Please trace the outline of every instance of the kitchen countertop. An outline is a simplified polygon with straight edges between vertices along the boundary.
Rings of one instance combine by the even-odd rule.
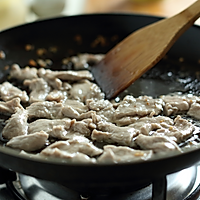
[[[91,13],[120,12],[135,13],[153,15],[168,17],[169,17],[181,11],[196,1],[197,0],[155,0],[147,2],[143,2],[140,0],[136,0],[141,2],[140,3],[136,3],[132,0],[86,0],[86,2],[84,12],[87,13]],[[196,20],[196,24],[200,25],[200,20]]]

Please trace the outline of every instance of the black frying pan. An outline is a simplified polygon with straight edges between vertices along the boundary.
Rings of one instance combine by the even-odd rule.
[[[4,70],[4,66],[17,63],[22,66],[26,66],[29,60],[38,58],[36,51],[25,51],[25,44],[31,44],[36,48],[44,48],[57,47],[57,53],[50,53],[45,57],[53,59],[52,69],[56,69],[60,68],[63,58],[74,54],[87,52],[92,53],[105,53],[114,45],[136,29],[161,19],[156,17],[122,14],[97,14],[95,15],[89,15],[66,17],[36,22],[7,30],[0,33],[0,50],[4,51],[6,55],[6,60],[0,60],[1,81],[4,81],[6,74]],[[62,184],[68,187],[79,191],[94,192],[131,189],[146,185],[155,180],[163,177],[168,174],[188,167],[200,160],[200,149],[196,149],[180,155],[168,156],[150,161],[136,163],[99,165],[87,164],[69,164],[53,161],[38,160],[21,155],[19,155],[16,151],[0,146],[0,166],[22,173],[46,180],[54,181]],[[141,95],[151,95],[156,96],[176,91],[191,92],[198,95],[199,87],[198,77],[196,72],[200,69],[198,62],[200,55],[200,27],[193,26],[180,38],[169,52],[167,57],[159,62],[153,69],[148,72],[128,89],[128,93],[132,93],[136,96]],[[95,38],[104,38],[106,42],[101,42],[94,45]],[[184,78],[185,82],[178,81],[176,81]]]

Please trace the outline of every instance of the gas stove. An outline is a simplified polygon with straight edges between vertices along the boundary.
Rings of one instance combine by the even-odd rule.
[[[51,182],[37,179],[36,178],[21,174],[18,174],[9,170],[1,169],[1,174],[2,174],[0,182],[0,200],[42,200],[46,199],[51,200],[59,200],[63,199],[68,200],[118,200],[200,200],[200,162],[198,164],[175,173],[166,176],[139,190],[130,193],[120,194],[98,195],[89,196],[85,194],[80,194],[77,192],[60,185],[56,183]]]

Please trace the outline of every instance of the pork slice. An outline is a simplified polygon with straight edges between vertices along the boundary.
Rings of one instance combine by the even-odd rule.
[[[79,139],[81,140],[76,139],[78,140],[74,139],[76,140],[59,141],[52,144],[48,147],[46,148],[50,148],[52,149],[57,148],[62,151],[65,151],[72,154],[73,153],[78,153],[76,152],[82,153],[91,157],[93,157],[99,155],[103,152],[103,150],[98,148],[95,146],[90,142],[83,140]],[[45,151],[44,149],[43,151]]]
[[[187,111],[187,115],[188,115],[197,119],[200,120],[200,104],[198,103],[193,103],[190,108],[188,112]]]
[[[73,61],[74,67],[77,70],[83,69],[87,69],[89,65],[88,63],[96,64],[98,62],[106,55],[102,54],[97,54],[95,55],[93,54],[84,53],[79,55],[75,56],[70,57],[72,58],[68,58],[64,60],[63,59],[64,64],[66,64],[71,61],[72,63]]]
[[[45,70],[44,68],[40,68],[38,71],[38,75],[39,77],[44,79],[51,87],[57,90],[63,89],[62,88],[63,84],[61,80],[57,78],[53,77],[48,77],[47,74],[52,72],[51,70],[47,69]]]
[[[138,122],[136,121],[140,118],[138,116],[134,117],[131,117],[127,116],[119,119],[117,119],[114,121],[117,126],[127,126],[132,124],[136,122]]]
[[[37,102],[33,103],[29,106],[26,108],[28,112],[28,115],[29,119],[34,118],[39,118],[56,119],[63,118],[62,110],[63,106],[63,104],[61,103],[45,101],[41,102]]]
[[[77,81],[85,79],[89,80],[93,80],[94,79],[92,74],[87,70],[75,71],[67,70],[69,71],[52,71],[48,70],[46,74],[46,77],[50,78],[48,79],[53,79],[57,78],[63,81]]]
[[[177,144],[172,140],[168,137],[164,136],[148,136],[141,134],[139,134],[135,140],[136,143],[141,149],[146,150],[153,150],[153,152],[157,153],[161,152],[176,151],[180,151],[181,153],[181,150]]]
[[[102,119],[104,119],[106,121],[110,122],[114,122],[114,119],[113,118],[115,110],[112,103],[110,101],[102,99],[101,100],[89,99],[86,102],[86,104],[90,110],[92,110],[96,111],[97,115],[100,115]]]
[[[132,127],[139,131],[140,134],[149,135],[151,131],[155,130],[160,129],[167,124],[171,126],[175,124],[174,123],[173,120],[168,117],[162,116],[159,116],[155,117],[143,117],[139,119],[134,123],[129,126]]]
[[[63,119],[40,119],[36,120],[28,125],[28,134],[31,134],[37,132],[44,131],[49,134],[51,135],[51,133],[53,129],[53,127],[59,126],[63,126],[65,128],[63,129],[69,130],[71,126],[72,122],[70,119],[65,118]]]
[[[70,99],[74,99],[85,103],[87,99],[95,99],[97,100],[104,99],[105,95],[105,94],[101,92],[100,88],[95,84],[87,80],[84,80],[77,83],[75,83],[72,85],[72,89],[70,91]]]
[[[2,133],[2,136],[7,139],[12,139],[14,137],[21,135],[27,135],[28,127],[27,118],[28,120],[28,114],[26,110],[22,109],[17,109],[16,113],[13,114],[10,119],[9,118],[6,122],[5,128],[4,126]]]
[[[119,146],[109,145],[105,145],[103,149],[104,149],[103,154],[98,157],[97,162],[100,163],[126,163],[131,162],[144,161],[148,160],[152,157],[153,153],[151,150],[136,150],[129,147]]]
[[[78,119],[82,113],[86,113],[88,111],[88,107],[81,102],[73,100],[68,99],[63,103],[63,107],[62,112],[65,117],[74,118]]]
[[[52,158],[54,162],[56,158],[57,159],[62,162],[71,163],[96,163],[96,159],[95,158],[91,158],[88,156],[82,153],[76,152],[78,153],[68,153],[67,151],[63,151],[57,148],[49,149],[51,148],[46,148],[38,155],[43,159],[48,159],[51,160]]]
[[[97,128],[92,131],[91,139],[95,141],[102,142],[106,142],[111,144],[115,144],[116,143],[120,145],[131,146],[131,145],[133,138],[137,136],[138,135],[138,131],[132,127],[119,127],[111,123],[101,121],[96,125],[98,125]]]
[[[10,77],[13,78],[20,80],[22,80],[29,79],[29,80],[33,79],[38,78],[37,74],[37,70],[36,68],[32,68],[28,67],[28,66],[24,68],[19,68],[21,67],[17,64],[13,64],[11,67],[10,73]]]
[[[0,112],[6,114],[13,114],[19,109],[23,109],[22,105],[20,103],[20,98],[18,97],[14,98],[12,100],[4,102],[2,101],[0,101]]]
[[[161,97],[165,103],[164,110],[164,112],[167,116],[177,114],[183,112],[187,112],[189,110],[191,102],[191,100],[184,96],[179,96],[175,95],[175,96],[168,95],[165,95],[161,96]]]
[[[163,109],[163,107],[164,103],[162,99],[154,99],[151,97],[146,96],[142,96],[138,98],[134,98],[133,96],[127,95],[120,103],[116,110],[114,115],[116,119],[118,119],[129,116],[133,117],[136,116],[145,116],[149,115],[151,116],[160,114]]]
[[[45,80],[41,78],[36,78],[38,79],[26,80],[24,81],[24,85],[29,86],[30,91],[31,90],[29,102],[31,103],[41,101],[45,101],[47,96],[51,90],[51,89],[48,84]]]
[[[29,152],[38,150],[42,149],[45,145],[47,141],[49,135],[43,131],[39,131],[41,132],[36,132],[32,134],[26,135],[22,135],[14,137],[9,141],[8,141],[6,145],[13,148],[23,150]]]
[[[14,86],[11,83],[7,82],[3,82],[5,83],[0,84],[0,95],[1,99],[5,100],[3,101],[8,101],[13,99],[14,98],[19,97],[21,101],[25,103],[29,101],[29,98],[26,92],[27,91],[23,91],[18,88]]]
[[[48,101],[52,101],[61,102],[65,101],[65,98],[66,100],[68,96],[68,92],[67,91],[63,91],[54,89],[54,90],[49,93],[46,97],[47,102]]]

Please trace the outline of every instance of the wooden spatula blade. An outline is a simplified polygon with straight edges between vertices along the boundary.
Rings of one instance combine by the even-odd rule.
[[[97,65],[93,67],[92,72],[94,76],[97,83],[105,93],[107,98],[110,99],[117,95],[129,86],[162,59],[167,52],[184,31],[185,31],[189,28],[200,15],[200,1],[197,1],[191,6],[182,12],[170,18],[161,20],[155,23],[138,30],[130,35],[121,42],[106,54],[105,58]]]

